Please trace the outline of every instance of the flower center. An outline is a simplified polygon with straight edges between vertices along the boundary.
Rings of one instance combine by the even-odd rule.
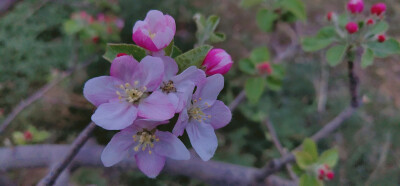
[[[189,119],[194,119],[200,122],[204,120],[212,118],[211,117],[211,115],[207,115],[203,112],[201,108],[195,105],[191,105],[193,106],[188,110]],[[196,103],[202,99],[203,98],[198,98],[198,100],[194,99],[193,102],[194,103]],[[211,106],[207,103],[203,103],[208,107],[210,107]]]
[[[116,95],[117,94],[119,99],[121,100],[123,99],[128,102],[131,103],[138,103],[143,96],[145,95],[145,91],[148,89],[145,86],[140,89],[136,88],[133,88],[129,83],[125,83],[125,85],[120,85],[120,89],[122,89],[122,94],[120,91],[116,91]],[[135,81],[135,85],[137,85],[139,81]]]
[[[169,80],[168,82],[163,82],[163,84],[161,88],[164,93],[176,92],[176,87],[175,89],[173,81]]]
[[[151,31],[149,31],[149,36],[152,40],[156,35],[155,33],[151,33]]]
[[[140,148],[143,151],[147,150],[146,149],[146,148],[148,149],[148,153],[150,154],[152,153],[151,149],[154,148],[154,143],[159,141],[159,138],[156,137],[154,133],[155,133],[155,129],[149,131],[145,129],[141,132],[137,132],[137,134],[132,136],[135,142],[136,142],[138,141],[138,145],[134,147],[134,151],[138,152]]]

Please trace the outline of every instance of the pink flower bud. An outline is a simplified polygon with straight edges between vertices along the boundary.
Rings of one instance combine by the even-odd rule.
[[[268,75],[272,74],[272,70],[271,65],[267,62],[262,62],[264,63],[257,64],[257,68],[260,74],[268,74]]]
[[[327,15],[327,19],[328,21],[332,21],[333,15],[334,17],[334,12],[328,12]]]
[[[318,179],[320,180],[324,180],[325,174],[325,170],[322,168],[321,167],[318,171]]]
[[[386,11],[386,4],[384,3],[376,3],[378,4],[374,4],[371,8],[371,14],[377,14],[375,15],[379,16]]]
[[[92,37],[92,42],[94,43],[98,43],[100,38],[98,37],[100,36],[96,36]]]
[[[205,69],[205,73],[209,76],[216,74],[223,74],[227,73],[230,69],[233,63],[231,57],[225,50],[216,48],[209,51],[202,64],[202,65]]]
[[[117,57],[119,57],[127,55],[126,53],[119,53],[118,52]]]
[[[367,25],[373,25],[374,24],[374,20],[372,19],[368,19],[367,21]]]
[[[353,22],[349,22],[348,24],[347,22],[346,29],[350,35],[351,34],[352,34],[358,31],[358,29],[359,29],[357,24]]]
[[[363,0],[350,0],[347,5],[347,9],[353,14],[360,13],[362,12],[364,8],[364,4]]]
[[[173,39],[176,29],[175,21],[170,15],[165,15],[161,12],[157,10],[152,10],[148,12],[144,21],[137,21],[133,28],[132,36],[132,40],[138,45],[150,51],[157,52],[168,46]]]
[[[377,36],[378,42],[382,43],[386,41],[386,36],[383,34],[381,34]]]
[[[25,131],[24,133],[24,137],[26,141],[28,141],[32,140],[33,136],[31,132],[29,131]]]
[[[334,177],[334,172],[330,171],[326,173],[326,177],[328,180],[332,180]]]

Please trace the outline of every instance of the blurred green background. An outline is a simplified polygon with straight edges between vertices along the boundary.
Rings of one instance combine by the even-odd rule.
[[[274,57],[283,50],[274,51],[277,44],[285,46],[290,38],[279,30],[269,33],[261,31],[255,21],[257,7],[244,8],[239,0],[205,0],[201,1],[189,0],[149,0],[145,1],[121,0],[60,0],[52,1],[26,0],[18,2],[0,15],[0,123],[19,102],[59,76],[61,72],[80,64],[95,56],[96,60],[86,68],[77,71],[50,91],[39,101],[26,108],[0,137],[3,146],[37,143],[52,143],[69,144],[90,121],[90,116],[94,110],[93,106],[82,97],[82,89],[85,81],[96,76],[108,74],[110,63],[100,57],[104,52],[106,42],[132,43],[131,33],[134,22],[144,18],[149,9],[157,9],[174,17],[178,26],[174,43],[184,51],[192,48],[196,41],[195,35],[196,25],[192,18],[195,13],[199,12],[207,16],[213,14],[220,16],[221,20],[217,30],[226,34],[226,41],[215,45],[231,54],[235,63],[232,69],[225,77],[225,88],[219,98],[228,104],[243,88],[246,76],[238,67],[238,61],[249,56],[252,49],[262,46],[268,47]],[[279,62],[286,71],[280,91],[267,90],[256,105],[245,101],[233,113],[232,123],[217,132],[219,144],[214,160],[248,166],[261,167],[272,158],[281,157],[273,144],[265,126],[262,122],[264,117],[270,117],[284,147],[290,150],[300,144],[304,138],[313,134],[349,104],[347,81],[347,71],[345,63],[333,68],[325,66],[323,52],[313,53],[305,53],[299,48],[292,57]],[[399,56],[374,61],[374,65],[364,70],[357,68],[361,83],[359,90],[365,104],[340,129],[317,145],[322,150],[337,146],[339,150],[339,164],[335,168],[336,177],[326,185],[400,185],[400,147],[397,143],[400,139],[397,135],[400,131],[400,75]],[[109,169],[81,168],[74,172],[71,185],[136,185],[205,185],[201,181],[179,176],[173,176],[162,173],[157,179],[149,179],[139,172],[124,171]],[[104,13],[122,18],[126,22],[121,32],[112,33],[121,37],[103,38],[98,42],[93,42],[95,30],[84,37],[68,34],[64,28],[65,22],[71,18],[71,14],[81,11],[94,15]],[[307,13],[307,21],[295,23],[298,36],[314,34],[321,26],[326,24],[325,15],[328,11],[343,12],[345,1],[304,0]],[[46,174],[46,169],[27,169],[7,173],[17,185],[33,185]],[[396,0],[385,0],[388,5],[387,20],[391,25],[388,35],[400,40],[400,2]],[[35,142],[18,142],[18,134],[32,128],[43,132],[44,138]],[[94,134],[98,143],[105,144],[109,141],[114,133],[97,128]],[[281,171],[278,175],[289,178],[285,171]],[[189,146],[187,135],[181,139]],[[366,7],[377,1],[368,1]],[[327,89],[321,88],[321,83],[327,85]]]

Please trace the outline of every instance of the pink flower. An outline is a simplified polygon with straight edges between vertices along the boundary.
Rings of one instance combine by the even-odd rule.
[[[330,11],[332,12],[328,12],[327,15],[327,20],[330,21],[331,21],[334,15],[334,12]]]
[[[167,95],[171,102],[176,108],[175,112],[177,113],[181,112],[186,105],[188,100],[191,96],[193,92],[195,85],[197,85],[205,79],[205,73],[201,70],[194,66],[189,67],[184,71],[178,75],[176,75],[178,71],[178,66],[176,62],[171,58],[166,56],[161,56],[164,62],[165,70],[162,84],[161,85],[159,91]]]
[[[332,180],[334,177],[334,173],[331,169],[327,164],[326,164],[319,166],[319,167],[317,171],[319,181],[320,180]]]
[[[358,26],[357,24],[353,22],[349,22],[348,24],[347,22],[346,29],[350,35],[351,34],[352,34],[358,31]]]
[[[381,34],[377,36],[378,42],[382,43],[386,41],[386,36],[383,34]]]
[[[137,21],[133,28],[132,40],[138,45],[150,51],[156,52],[161,50],[170,44],[175,34],[176,29],[175,20],[171,16],[167,15],[163,15],[163,13],[157,10],[152,10],[148,12],[144,21]]]
[[[367,25],[373,25],[374,24],[374,20],[372,19],[368,19],[367,21]]]
[[[223,88],[224,84],[224,80],[223,76],[219,74],[212,75],[199,84],[193,97],[189,99],[186,106],[180,114],[172,133],[178,136],[182,135],[185,129],[189,137],[191,143],[193,147],[202,160],[205,161],[209,160],[214,154],[218,145],[217,138],[214,130],[226,126],[230,121],[232,117],[231,111],[229,109],[222,101],[217,100],[217,96]]]
[[[272,74],[272,69],[270,63],[266,62],[262,62],[264,63],[257,64],[257,68],[260,74],[268,74],[268,75]]]
[[[139,169],[150,178],[155,178],[163,168],[165,164],[166,157],[177,160],[188,160],[190,157],[190,153],[181,141],[175,136],[169,132],[158,131],[155,127],[158,125],[166,123],[164,122],[157,122],[146,120],[140,120],[135,121],[132,125],[116,134],[114,136],[102,152],[101,159],[105,167],[110,167],[121,161],[128,156],[134,156]]]
[[[115,58],[111,65],[110,76],[103,76],[94,78],[87,81],[84,87],[84,97],[98,108],[92,116],[92,121],[101,127],[108,130],[120,130],[126,128],[134,122],[138,116],[146,119],[150,119],[158,121],[168,120],[174,116],[175,110],[174,105],[169,100],[167,96],[157,91],[164,75],[164,66],[162,60],[156,57],[148,56],[142,59],[140,63],[135,60],[131,55],[125,55],[120,57]]]
[[[371,8],[371,14],[377,14],[375,15],[379,16],[386,11],[386,4],[384,3],[376,3],[378,4],[374,4]]]
[[[205,73],[209,76],[216,74],[223,74],[227,73],[230,69],[233,63],[231,57],[225,50],[216,48],[209,51],[202,64],[202,65],[205,69]]]
[[[29,131],[25,131],[23,135],[24,135],[24,139],[27,141],[31,141],[33,138],[33,134]]]
[[[352,13],[354,14],[358,13],[361,13],[362,12],[364,8],[364,4],[363,0],[350,0],[347,5],[347,9]]]

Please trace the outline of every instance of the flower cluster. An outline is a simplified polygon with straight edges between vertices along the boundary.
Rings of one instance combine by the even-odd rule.
[[[375,24],[376,24],[382,20],[385,12],[386,11],[386,7],[385,3],[377,3],[372,6],[370,10],[370,14],[367,18],[363,18],[360,20],[356,19],[362,17],[357,15],[363,13],[364,9],[364,4],[363,0],[350,0],[347,4],[347,10],[353,15],[353,19],[347,22],[345,26],[347,33],[351,35],[359,32],[363,29],[369,29]],[[334,12],[328,12],[326,17],[328,21],[337,21],[337,17]],[[375,36],[375,39],[380,42],[385,42],[386,38],[384,34],[380,34]]]
[[[324,164],[320,166],[317,170],[318,179],[321,180],[332,180],[334,177],[334,173],[331,168],[326,164]]]
[[[147,50],[148,55],[139,62],[132,56],[124,53],[119,53],[112,62],[110,70],[110,76],[103,76],[94,78],[87,81],[84,87],[84,97],[98,108],[92,116],[92,121],[102,128],[109,130],[121,130],[111,140],[102,153],[101,160],[106,167],[111,166],[119,162],[128,155],[134,157],[139,169],[149,177],[153,178],[157,176],[164,166],[166,158],[178,160],[185,160],[190,159],[190,153],[178,137],[186,130],[193,148],[204,161],[209,160],[214,154],[218,145],[217,138],[214,130],[223,127],[229,123],[232,117],[229,109],[222,101],[216,100],[224,85],[224,79],[222,75],[228,71],[232,64],[230,56],[221,49],[210,50],[203,63],[203,69],[192,66],[179,71],[178,65],[174,59],[165,55],[164,49],[172,42],[176,30],[175,21],[170,15],[164,15],[161,11],[151,10],[143,21],[137,21],[133,28],[132,39],[139,46]],[[158,130],[157,126],[167,124],[176,114],[180,116],[171,132]]]

